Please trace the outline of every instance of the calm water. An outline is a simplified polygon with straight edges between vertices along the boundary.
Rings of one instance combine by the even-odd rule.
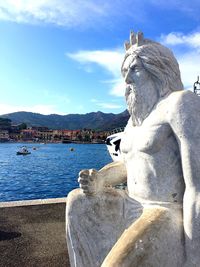
[[[90,168],[99,169],[111,161],[110,156],[105,145],[101,144],[30,144],[25,144],[32,154],[24,156],[15,154],[23,144],[21,143],[0,143],[0,201],[7,201],[31,199],[48,198],[65,197],[68,193],[70,191],[78,186],[77,179],[79,170]],[[72,146],[75,151],[69,151]],[[33,146],[38,149],[33,150]]]

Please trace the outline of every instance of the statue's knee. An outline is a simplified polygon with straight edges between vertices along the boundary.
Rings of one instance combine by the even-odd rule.
[[[67,213],[68,213],[74,210],[74,211],[83,204],[83,200],[85,197],[85,195],[81,189],[78,188],[73,190],[68,194],[67,199]]]
[[[69,194],[67,196],[67,204],[72,202],[78,198],[83,195],[83,193],[82,189],[78,188],[75,189],[69,192]]]

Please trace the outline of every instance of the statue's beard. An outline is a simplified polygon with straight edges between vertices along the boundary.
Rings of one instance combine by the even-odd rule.
[[[156,93],[155,92],[155,87],[154,90],[144,90],[147,88],[140,88],[139,90],[134,87],[132,84],[127,86],[127,89],[131,89],[129,94],[127,95],[126,96],[127,107],[130,114],[132,118],[133,124],[135,126],[140,126],[152,110],[155,105],[158,101],[158,97]],[[151,92],[151,94],[148,93]]]

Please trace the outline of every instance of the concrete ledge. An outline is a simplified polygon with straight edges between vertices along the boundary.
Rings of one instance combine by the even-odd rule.
[[[68,256],[65,231],[65,216],[66,198],[60,198],[58,199],[48,199],[25,201],[4,202],[0,203],[0,253],[1,257],[0,262],[0,267],[12,267],[16,266],[25,267],[70,267]]]
[[[66,203],[67,197],[63,198],[59,198],[43,199],[29,200],[17,201],[1,202],[0,203],[0,208],[11,207],[23,206],[38,205],[49,204],[62,203]]]

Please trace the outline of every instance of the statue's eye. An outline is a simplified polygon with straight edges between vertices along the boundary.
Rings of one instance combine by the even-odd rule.
[[[131,67],[130,65],[130,70],[133,72],[138,72],[139,71],[139,67],[136,65],[132,65]]]

